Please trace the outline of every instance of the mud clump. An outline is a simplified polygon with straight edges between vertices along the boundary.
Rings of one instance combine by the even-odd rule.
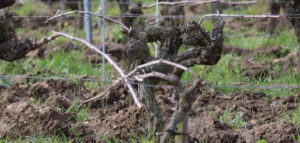
[[[245,143],[251,143],[256,142],[261,139],[263,139],[268,142],[274,142],[281,143],[294,142],[292,135],[298,134],[293,124],[292,123],[282,122],[274,122],[272,123],[271,123],[255,127],[252,129],[242,133],[240,135],[238,142]]]
[[[70,138],[75,139],[77,138],[76,142],[89,142],[89,143],[93,142],[97,142],[96,139],[96,128],[102,128],[101,125],[99,125],[93,122],[86,122],[82,123],[77,123],[73,125],[70,133]],[[101,141],[104,142],[103,138]],[[101,137],[103,137],[102,135]]]
[[[190,135],[194,141],[202,142],[217,143],[254,143],[262,139],[268,142],[276,142],[280,143],[293,142],[293,138],[292,136],[298,133],[296,129],[292,123],[284,122],[274,122],[267,124],[257,126],[249,130],[233,130],[228,126],[211,117],[206,111],[200,116],[191,118],[189,127]]]
[[[146,136],[146,131],[147,123],[145,111],[144,109],[139,109],[135,106],[132,106],[119,111],[118,113],[107,116],[102,117],[102,120],[98,124],[102,127],[97,129],[97,134],[101,137],[105,136],[108,138],[112,138],[112,135],[114,135],[120,139],[123,140],[127,140],[131,137],[128,136],[133,133],[136,135]],[[98,140],[103,140],[101,139],[100,139]]]
[[[88,122],[76,125],[77,126],[84,126],[84,129],[79,129],[83,136],[82,135],[83,140],[88,140],[91,138],[91,134],[85,134],[92,130],[95,135],[96,141],[100,142],[104,142],[103,136],[109,139],[113,139],[113,135],[114,136],[123,141],[130,141],[130,136],[133,135],[133,136],[146,137],[147,135],[147,116],[146,112],[144,108],[139,108],[133,105],[134,103],[130,97],[129,101],[122,98],[114,104],[108,104],[99,111],[99,116],[94,120],[88,121]],[[162,110],[163,118],[165,125],[170,118],[173,113],[169,111],[175,106],[171,101],[170,96],[162,95],[158,95],[156,98]]]
[[[69,108],[72,104],[72,102],[68,99],[66,97],[54,95],[52,96],[51,96],[45,101],[46,105],[57,105],[62,108],[65,109]]]
[[[26,91],[29,89],[27,85],[20,85],[22,86],[14,85],[16,86],[8,87],[2,87],[0,93],[0,104],[7,105],[11,103],[17,102],[22,100],[26,99]]]
[[[232,94],[222,94],[210,88],[209,90],[205,91],[200,95],[198,95],[192,108],[192,114],[189,125],[190,127],[190,134],[193,139],[202,142],[208,141],[209,142],[227,142],[250,143],[256,142],[259,140],[263,139],[269,142],[293,142],[292,135],[296,135],[299,133],[292,123],[282,122],[281,119],[282,114],[288,111],[296,110],[300,98],[298,96],[282,98],[272,98],[263,93],[249,93],[239,92]],[[226,124],[219,122],[218,117],[222,116],[225,110],[230,110],[231,114],[243,114],[243,120],[247,124],[246,128],[244,127],[235,130]],[[264,119],[264,121],[259,121],[259,119]],[[253,119],[258,121],[254,122],[253,123]]]
[[[30,105],[26,102],[17,102],[10,105],[1,113],[0,124],[1,129],[0,132],[0,137],[4,137],[4,136],[8,135],[12,138],[18,138],[19,136],[20,135],[25,136],[29,136],[35,133],[42,133],[46,135],[50,135],[54,133],[61,134],[61,133],[66,134],[67,134],[67,128],[69,125],[64,116],[56,111],[48,107],[42,107],[38,109],[35,108]]]
[[[29,95],[34,97],[43,99],[44,100],[49,97],[50,93],[51,93],[52,89],[47,83],[42,82],[38,82],[34,84],[33,84],[29,91]]]
[[[232,142],[237,142],[238,137],[238,133],[234,132],[228,125],[221,123],[217,120],[211,117],[211,115],[208,115],[210,114],[206,112],[196,117],[192,117],[189,122],[189,127],[190,127],[189,131],[191,132],[190,136],[191,136],[193,140],[200,142],[213,142],[217,143]]]
[[[278,98],[273,99],[267,95],[263,93],[238,92],[231,94],[222,94],[212,89],[207,91],[206,91],[197,97],[193,105],[192,112],[193,116],[203,112],[210,110],[214,112],[215,114],[219,116],[223,114],[224,110],[228,110],[230,109],[232,113],[241,113],[244,115],[243,118],[245,121],[249,122],[253,119],[257,119],[264,118],[264,123],[270,123],[275,121],[280,118],[283,113],[288,110],[295,110],[298,106],[298,102],[294,102],[299,100],[299,96],[294,97]],[[262,124],[262,122],[257,122],[257,124]]]
[[[47,105],[57,105],[66,109],[67,108],[71,106],[73,100],[75,100],[75,97],[79,97],[79,98],[83,99],[87,98],[85,96],[86,92],[87,92],[83,86],[79,84],[80,85],[71,82],[57,81],[53,80],[49,80],[45,82],[38,82],[33,85],[30,89],[28,93],[28,96],[41,99],[41,101]]]
[[[55,93],[67,96],[67,97],[71,97],[70,95],[74,94],[74,93],[76,94],[72,96],[75,96],[84,97],[85,93],[88,92],[85,87],[81,84],[76,84],[72,82],[59,81],[53,80],[49,80],[48,79],[47,84],[54,89]]]

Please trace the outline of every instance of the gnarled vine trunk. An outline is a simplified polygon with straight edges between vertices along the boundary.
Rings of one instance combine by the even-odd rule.
[[[223,30],[224,22],[220,20],[213,28],[212,32],[208,32],[201,28],[199,24],[195,22],[187,22],[183,27],[162,25],[150,23],[143,30],[134,28],[128,33],[124,33],[133,39],[125,49],[124,60],[127,67],[127,71],[130,71],[140,64],[141,64],[156,58],[150,56],[149,52],[147,52],[149,49],[146,43],[150,43],[158,41],[160,42],[158,59],[163,59],[171,61],[174,61],[189,67],[198,64],[213,65],[217,63],[220,59],[223,47]],[[149,124],[151,127],[156,126],[158,131],[162,131],[164,125],[161,118],[161,113],[152,90],[145,86],[148,84],[157,84],[159,80],[152,78],[139,84],[140,95],[144,104],[145,104],[150,123]],[[191,102],[189,98],[193,91],[187,92],[183,89],[180,93],[180,103],[177,111],[174,115],[171,122],[168,127],[170,128],[176,126],[183,118],[188,117]],[[169,74],[173,72],[174,68],[165,64],[158,64],[147,68],[143,71],[147,73],[155,71],[162,73]],[[178,50],[183,44],[191,46],[195,47],[178,55]],[[180,79],[181,75],[180,73],[178,78]],[[182,70],[176,70],[178,71],[183,72]]]
[[[34,43],[35,43],[32,39],[20,40],[18,40],[16,34],[15,29],[13,25],[12,19],[12,15],[3,7],[7,7],[13,5],[15,1],[13,0],[2,0],[0,6],[0,8],[4,9],[0,9],[0,59],[2,60],[9,61],[13,61],[25,57],[27,53],[35,49]]]

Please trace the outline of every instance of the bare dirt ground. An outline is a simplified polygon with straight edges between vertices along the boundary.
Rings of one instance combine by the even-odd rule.
[[[53,135],[51,134],[63,135],[75,141],[79,139],[85,142],[92,142],[96,141],[103,142],[103,136],[110,138],[114,135],[120,139],[125,141],[130,139],[130,135],[146,136],[147,126],[146,114],[144,109],[138,109],[133,103],[130,97],[121,97],[111,98],[109,102],[105,99],[102,99],[89,104],[88,111],[89,115],[86,121],[80,122],[74,112],[68,112],[59,109],[66,109],[72,106],[75,97],[86,99],[98,92],[85,90],[84,86],[68,82],[51,80],[44,82],[39,82],[29,87],[26,85],[16,85],[12,87],[0,87],[0,110],[2,111],[0,115],[0,137],[4,137],[8,135],[12,138],[18,138],[20,135],[25,136],[29,136],[35,133],[42,133],[45,135]],[[195,100],[191,114],[189,124],[190,126],[189,133],[192,139],[201,142],[240,142],[251,143],[263,138],[269,142],[293,142],[292,136],[298,133],[293,124],[282,120],[282,114],[286,111],[292,111],[296,109],[300,100],[300,93],[293,97],[281,98],[272,98],[262,93],[238,92],[231,94],[222,94],[212,89],[207,89],[194,96]],[[227,108],[230,108],[232,113],[243,113],[243,119],[248,125],[239,129],[233,129],[227,124],[221,122],[216,118],[222,115]],[[165,122],[167,122],[173,112],[172,108],[175,106],[171,98],[170,90],[157,89],[157,99],[163,112]],[[34,104],[33,99],[40,101],[40,104]]]

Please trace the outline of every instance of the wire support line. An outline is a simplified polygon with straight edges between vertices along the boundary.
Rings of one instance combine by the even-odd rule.
[[[114,15],[105,15],[106,17],[111,18],[151,18],[161,17],[162,18],[205,18],[216,18],[220,17],[227,18],[280,18],[284,17],[293,18],[300,18],[300,14],[291,14],[273,15],[269,14],[253,15],[235,14],[206,14],[202,15],[192,15],[188,16],[178,15],[158,15],[160,16],[154,15]],[[33,16],[12,16],[15,18],[50,18],[54,16],[52,15],[37,15]],[[69,16],[64,16],[67,17],[84,17],[81,15],[67,15]]]
[[[59,77],[55,76],[49,77],[41,77],[43,76],[39,77],[32,76],[20,75],[0,75],[0,78],[11,79],[31,79],[48,80],[60,80],[65,81],[80,80],[85,81],[102,82],[113,82],[113,80],[102,80],[99,78],[91,78],[79,77],[75,78]]]
[[[214,89],[219,88],[223,88],[242,89],[262,89],[266,90],[275,89],[300,89],[300,85],[283,85],[285,84],[269,85],[262,86],[260,85],[233,85],[227,84],[213,85],[208,85],[214,82],[205,81],[209,84],[206,86],[200,87],[202,89],[207,89],[212,88]],[[94,82],[105,82],[112,83],[117,80],[104,80],[99,78],[81,77],[72,78],[62,77],[53,76],[51,77],[40,77],[21,75],[0,75],[0,78],[9,79],[29,79],[48,80],[53,80],[70,81],[79,80],[77,81]],[[145,86],[155,88],[175,88],[175,86],[169,85],[161,85],[145,84]],[[131,81],[127,82],[133,84],[138,85],[139,83],[140,82]],[[191,84],[191,82],[186,81],[182,82],[186,85]]]
[[[36,15],[34,16],[13,16],[13,18],[50,18],[54,16],[46,15]],[[85,16],[77,15],[78,16],[75,15],[73,16],[63,16],[66,17],[83,17]]]
[[[74,4],[83,3],[80,1],[66,1],[64,2],[65,6],[67,4]],[[62,2],[58,1],[49,1],[47,2],[43,2],[41,3],[50,4],[59,4]]]
[[[262,89],[266,90],[275,89],[300,89],[300,85],[281,85],[265,86],[258,86],[252,85],[254,86],[248,85],[250,86],[246,85],[242,85],[240,86],[234,85],[216,85],[212,86],[205,86],[200,88],[226,88],[242,89]]]
[[[274,1],[270,2],[258,1],[244,1],[238,2],[226,1],[220,0],[221,3],[230,4],[239,4],[243,5],[246,4],[261,3],[272,3],[283,4],[287,4],[291,2],[286,2]],[[124,4],[134,4],[137,2],[123,2],[109,1],[108,5],[109,4],[113,4],[111,3],[115,4],[117,3]],[[65,4],[74,4],[83,3],[80,1],[67,1],[69,2],[65,2]],[[51,1],[53,2],[44,2],[42,3],[49,4],[57,4],[61,3],[59,1],[55,2]],[[150,1],[146,2],[143,2],[143,4],[153,4],[153,2],[149,2]],[[192,0],[194,1],[190,1],[193,2],[198,2],[200,1]],[[213,2],[217,0],[209,0]],[[188,0],[187,2],[189,2]]]
[[[190,5],[202,3],[204,2],[204,4],[206,3],[210,3],[218,1],[219,0],[211,0],[201,1],[191,0],[193,1],[177,2],[163,2],[162,4],[176,5],[177,4],[188,4]],[[248,4],[259,3],[258,1],[251,1],[235,2],[230,2],[220,1],[220,2],[225,4],[240,5]],[[134,4],[137,2],[120,2],[112,1],[107,4],[110,4],[112,3],[117,4],[115,3],[124,4]],[[77,1],[68,1],[64,3],[67,4],[76,4],[81,3],[83,2]],[[42,3],[49,4],[59,4],[60,2],[58,1],[56,2],[44,2]],[[150,2],[143,2],[143,4],[148,4],[157,5],[157,4]],[[283,3],[281,2],[273,2],[276,3]]]

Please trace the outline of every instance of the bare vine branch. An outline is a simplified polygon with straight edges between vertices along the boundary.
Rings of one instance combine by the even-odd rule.
[[[42,38],[40,42],[34,44],[34,49],[37,49],[48,43],[53,40],[57,38],[59,36],[55,34],[51,36],[46,38]]]
[[[114,81],[114,83],[103,91],[103,92],[96,96],[86,100],[82,101],[79,107],[83,106],[82,105],[94,100],[95,100],[102,97],[116,85],[121,82],[122,78],[117,79],[119,80]]]
[[[258,1],[244,1],[240,2],[222,2],[220,3],[225,3],[231,5],[241,5],[245,4],[245,5],[258,3]]]
[[[87,14],[103,18],[107,20],[115,23],[120,25],[125,29],[128,31],[131,31],[129,30],[131,29],[126,26],[121,22],[117,20],[110,18],[106,16],[100,15],[96,13],[92,12],[80,11],[75,10],[75,11],[68,12],[59,14],[52,17],[46,20],[45,23],[47,23],[52,20],[60,17],[72,14]]]
[[[173,85],[181,85],[179,80],[176,76],[172,75],[167,75],[163,73],[153,71],[153,72],[140,75],[136,75],[135,78],[138,81],[142,82],[145,81],[143,80],[147,78],[156,77],[162,79],[168,82]]]
[[[252,1],[236,2],[226,2],[218,0],[208,0],[206,1],[187,1],[171,2],[161,2],[152,4],[147,6],[143,6],[143,9],[146,9],[154,7],[158,5],[181,5],[179,6],[186,5],[198,5],[217,2],[228,4],[235,5],[249,4],[253,4],[258,2],[256,1]]]
[[[182,65],[176,63],[161,59],[162,60],[157,60],[149,62],[145,64],[141,65],[137,67],[126,75],[124,79],[126,78],[127,79],[131,76],[136,72],[144,68],[154,65],[163,63],[166,64],[179,68],[185,71],[190,73],[193,77],[194,80],[197,81],[199,80],[197,76],[193,71],[186,67]],[[135,78],[138,81],[142,81],[147,78],[155,77],[160,78],[174,85],[181,85],[179,80],[175,77],[170,75],[162,74],[164,73],[156,72],[155,71],[153,72],[140,75],[136,75]],[[84,101],[80,104],[82,105],[99,98],[103,96],[115,85],[120,82],[121,82],[121,79],[117,79],[113,84],[100,94],[90,99]],[[56,31],[55,33],[57,33]]]
[[[116,69],[121,76],[129,90],[133,98],[135,103],[136,103],[139,108],[143,106],[141,104],[138,100],[137,95],[134,89],[130,83],[127,77],[122,69],[111,59],[109,55],[106,54],[101,51],[96,47],[84,40],[64,33],[54,31],[53,33],[58,36],[60,36],[68,38],[72,40],[77,41],[85,45],[89,48],[100,54],[102,56]]]
[[[165,64],[179,68],[185,71],[190,73],[193,77],[193,79],[198,79],[197,75],[191,70],[188,68],[182,65],[169,61],[161,59],[159,60],[152,61],[142,65],[138,66],[133,70],[126,75],[126,77],[130,77],[131,76],[136,72],[146,67],[154,65],[163,63]]]
[[[183,5],[194,4],[192,5],[197,4],[202,4],[216,2],[219,0],[210,0],[208,1],[188,1],[172,2],[160,2],[152,4],[147,6],[143,6],[143,9],[146,9],[154,7],[158,5]]]

